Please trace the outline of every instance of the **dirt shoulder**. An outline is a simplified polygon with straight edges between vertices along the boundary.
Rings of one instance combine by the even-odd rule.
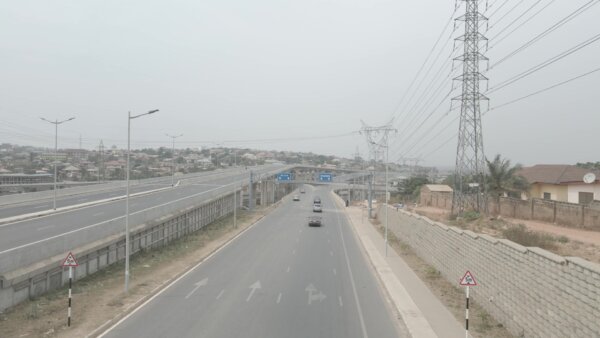
[[[155,292],[168,283],[175,277],[186,271],[235,236],[246,229],[273,209],[273,206],[251,212],[239,211],[238,216],[237,228],[233,228],[233,218],[230,216],[214,222],[195,233],[173,242],[169,245],[155,250],[142,252],[131,257],[130,265],[131,277],[129,294],[124,295],[124,263],[113,264],[113,265],[79,281],[73,285],[72,327],[66,327],[67,301],[67,289],[56,290],[36,299],[24,302],[0,314],[0,337],[85,337],[102,325],[131,310],[132,306]]]
[[[418,208],[410,210],[433,220],[438,221],[464,229],[493,236],[499,238],[505,238],[525,246],[539,247],[562,256],[573,256],[580,257],[595,263],[600,263],[600,232],[563,227],[555,225],[537,221],[503,218],[490,218],[482,217],[471,219],[450,220],[450,214],[448,210],[430,207],[418,207]]]

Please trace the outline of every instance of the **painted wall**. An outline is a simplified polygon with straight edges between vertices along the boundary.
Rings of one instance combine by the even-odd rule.
[[[594,193],[594,200],[600,200],[600,182],[593,184],[574,184],[568,185],[568,202],[573,203],[579,203],[579,192],[589,192]]]

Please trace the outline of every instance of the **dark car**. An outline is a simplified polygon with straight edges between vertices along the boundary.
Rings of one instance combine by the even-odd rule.
[[[318,197],[315,197],[313,203],[315,204],[319,204],[319,205],[321,204],[321,200],[320,197],[316,196]]]
[[[304,188],[303,190],[302,188],[300,191],[301,194],[304,194],[305,192]]]
[[[308,225],[311,227],[316,226],[320,227],[322,225],[322,221],[321,217],[317,216],[313,216],[309,217]]]

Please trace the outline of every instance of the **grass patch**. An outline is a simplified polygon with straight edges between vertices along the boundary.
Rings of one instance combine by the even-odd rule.
[[[527,230],[523,224],[518,224],[520,225],[510,227],[502,231],[502,235],[507,239],[522,245],[530,247],[539,247],[548,250],[557,250],[557,244],[556,246],[557,239],[550,235],[533,231]]]
[[[473,211],[468,211],[463,213],[462,218],[467,222],[471,222],[481,218],[481,214],[479,212]]]

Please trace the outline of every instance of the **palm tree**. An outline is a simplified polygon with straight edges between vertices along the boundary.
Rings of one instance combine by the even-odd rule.
[[[499,201],[500,196],[507,195],[513,197],[520,197],[521,193],[528,190],[529,184],[524,177],[518,175],[515,173],[523,167],[519,163],[511,167],[511,162],[507,159],[502,159],[498,153],[492,161],[486,160],[488,167],[487,183],[488,191],[492,196],[496,196]]]

